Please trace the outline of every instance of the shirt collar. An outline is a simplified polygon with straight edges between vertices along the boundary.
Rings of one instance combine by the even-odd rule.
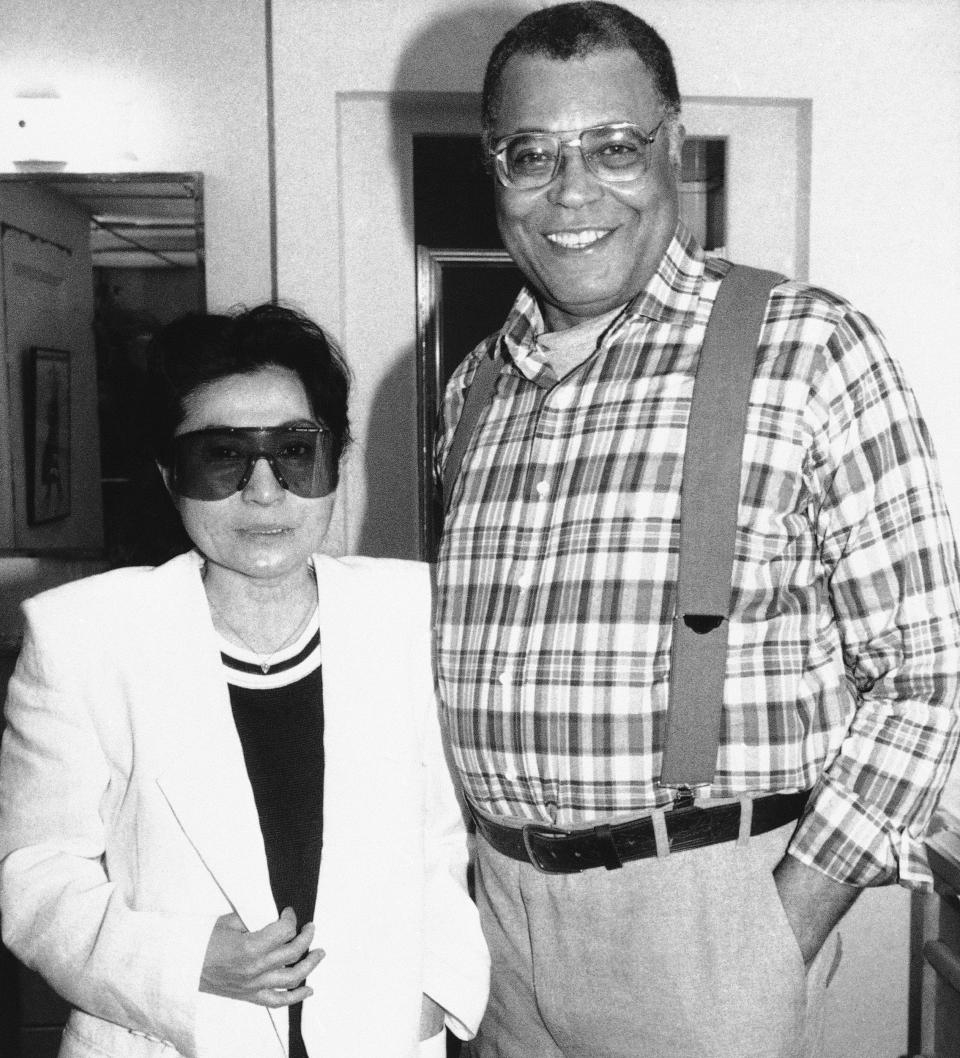
[[[694,321],[703,283],[705,255],[698,242],[682,221],[678,221],[676,230],[655,274],[626,309],[629,315],[689,327]]]
[[[705,256],[697,240],[679,219],[676,229],[655,274],[624,311],[626,315],[685,326],[694,322],[703,281]],[[543,361],[537,352],[536,337],[546,329],[538,302],[529,287],[524,286],[517,297],[498,336],[496,348],[503,352],[526,377],[533,380],[543,372]]]

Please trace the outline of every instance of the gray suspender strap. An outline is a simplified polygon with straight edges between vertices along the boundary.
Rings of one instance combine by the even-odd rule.
[[[465,452],[471,440],[480,417],[492,398],[498,377],[503,365],[503,357],[499,355],[483,357],[471,381],[444,465],[442,484],[442,495],[444,511],[448,510],[453,490]]]
[[[780,274],[734,265],[722,282],[710,316],[696,374],[683,469],[678,586],[671,658],[669,705],[661,786],[691,786],[711,783],[716,764],[724,686],[732,568],[739,502],[743,443],[750,388],[754,372],[757,345],[770,290],[785,278]],[[448,507],[463,457],[484,409],[490,401],[504,360],[500,356],[483,358],[471,383],[444,467],[443,480],[444,508]]]
[[[674,787],[709,784],[713,778],[717,760],[726,665],[732,576],[747,409],[759,338],[770,290],[785,278],[778,274],[735,265],[723,280],[711,313],[697,370],[687,434],[681,491],[679,565],[672,648],[666,737],[660,785]]]

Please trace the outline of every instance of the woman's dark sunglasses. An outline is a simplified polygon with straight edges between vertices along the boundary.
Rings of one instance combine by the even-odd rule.
[[[202,429],[173,437],[170,463],[171,487],[176,494],[192,499],[207,500],[224,499],[245,488],[259,459],[266,459],[279,485],[302,498],[319,498],[331,494],[337,486],[337,470],[332,432],[320,426],[262,428],[246,427]]]

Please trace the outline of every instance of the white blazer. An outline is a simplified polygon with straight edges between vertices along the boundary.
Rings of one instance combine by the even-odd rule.
[[[217,917],[234,910],[253,931],[277,918],[255,803],[244,763],[195,553],[153,569],[119,570],[55,589],[25,602],[26,635],[9,691],[0,768],[0,909],[5,943],[25,964],[39,971],[73,1007],[60,1058],[175,1058],[283,1058],[287,1044],[287,1012],[197,992],[207,942]],[[412,1058],[417,1055],[421,993],[426,992],[448,1011],[447,1023],[464,1039],[474,1035],[487,999],[489,958],[465,884],[466,837],[441,744],[430,666],[429,567],[413,562],[315,556],[319,592],[325,728],[324,837],[313,940],[327,955],[308,980],[315,993],[304,1005],[302,1031],[309,1053],[320,1058]]]

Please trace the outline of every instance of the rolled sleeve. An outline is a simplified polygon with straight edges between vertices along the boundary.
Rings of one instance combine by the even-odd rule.
[[[830,350],[833,368],[818,396],[826,440],[816,472],[822,501],[816,516],[820,550],[828,572],[829,596],[841,645],[851,704],[848,728],[831,755],[789,851],[796,857],[840,882],[862,886],[892,881],[927,888],[932,882],[921,843],[957,750],[958,675],[960,671],[960,594],[955,543],[940,484],[934,451],[913,396],[868,319],[849,311],[835,331]]]

